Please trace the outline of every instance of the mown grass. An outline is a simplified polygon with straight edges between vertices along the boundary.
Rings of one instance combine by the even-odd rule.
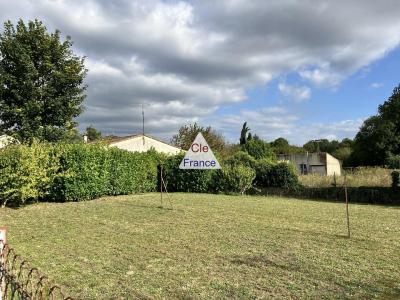
[[[390,187],[392,183],[391,172],[394,170],[377,167],[359,167],[361,168],[348,169],[342,172],[342,176],[329,176],[314,174],[300,175],[299,180],[301,184],[307,187],[331,187],[335,184],[341,187],[344,183],[345,178],[344,173],[346,173],[346,182],[347,186],[352,187],[368,186],[371,187]]]
[[[76,203],[42,203],[17,209],[0,209],[0,226],[7,226],[9,230],[9,241],[19,253],[39,267],[43,272],[65,286],[72,296],[83,299],[162,298],[258,298],[335,299],[366,298],[398,299],[400,295],[400,208],[368,205],[350,205],[351,239],[346,238],[345,208],[343,204],[269,197],[232,196],[197,194],[172,194],[174,210],[159,208],[159,195],[155,194],[110,197],[92,201]]]

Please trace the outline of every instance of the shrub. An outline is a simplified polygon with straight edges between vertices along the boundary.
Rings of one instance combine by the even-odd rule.
[[[394,171],[391,173],[392,181],[392,187],[395,189],[399,189],[400,187],[400,172],[398,171]]]
[[[267,160],[258,160],[256,166],[256,177],[255,182],[256,186],[261,187],[279,187],[288,189],[292,189],[296,188],[299,184],[297,175],[293,165],[284,162],[276,163],[272,163]]]
[[[60,168],[55,178],[49,198],[56,201],[75,201],[93,199],[107,194],[109,176],[108,159],[107,151],[104,147],[97,144],[61,144],[56,148],[60,156]]]
[[[394,155],[390,153],[387,156],[386,160],[386,164],[388,167],[389,168],[393,169],[398,168],[396,169],[400,168],[400,155]]]
[[[58,173],[55,178],[49,199],[57,201],[75,201],[92,199],[106,195],[114,195],[127,194],[137,192],[155,191],[157,187],[157,156],[153,153],[132,153],[125,150],[114,148],[107,149],[101,144],[66,144],[56,147],[60,153],[60,168]]]
[[[254,169],[256,165],[257,160],[246,152],[242,151],[239,151],[230,157],[225,161],[225,165],[232,166],[237,166],[241,165],[252,168]]]
[[[258,138],[254,138],[249,140],[243,145],[242,146],[243,150],[247,152],[249,154],[256,159],[265,159],[276,160],[276,156],[270,144]]]
[[[262,160],[258,160],[255,166],[256,175],[255,182],[255,186],[261,187],[270,185],[269,184],[270,180],[271,169],[273,168],[273,162],[272,164],[269,160],[263,159]]]
[[[212,176],[215,171],[213,170],[183,170],[178,168],[184,156],[184,153],[166,158],[163,167],[163,172],[166,185],[168,191],[173,192],[193,192],[204,193],[210,191],[212,188],[211,184],[212,182]]]
[[[109,178],[107,194],[112,195],[127,194],[137,192],[142,192],[155,191],[157,187],[157,155],[153,153],[133,153],[115,148],[112,148],[108,150],[109,161],[108,159],[108,170]]]
[[[255,171],[251,168],[241,165],[235,166],[228,166],[216,172],[215,180],[217,183],[217,191],[232,192],[244,194],[246,190],[251,189],[253,181],[256,175]]]
[[[10,146],[1,150],[0,161],[0,202],[4,207],[6,204],[17,205],[24,204],[27,200],[35,201],[47,196],[54,179],[54,175],[58,167],[57,162],[58,159],[50,146],[46,144],[40,144],[34,141],[30,147],[23,145]]]

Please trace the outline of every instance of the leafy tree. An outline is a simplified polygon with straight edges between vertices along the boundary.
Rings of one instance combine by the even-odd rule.
[[[88,138],[89,141],[93,141],[101,139],[102,135],[102,133],[92,126],[90,126],[86,128],[86,134]]]
[[[84,66],[84,59],[74,54],[72,50],[72,40],[68,37],[62,42],[58,29],[53,33],[48,33],[45,26],[38,20],[30,21],[26,25],[21,19],[15,27],[10,21],[4,22],[4,32],[0,34],[0,130],[16,137],[23,141],[31,142],[35,137],[43,140],[54,141],[66,138],[74,128],[76,124],[73,120],[83,111],[82,104],[85,97],[84,92],[86,87],[83,83],[86,73]]]
[[[354,141],[351,139],[349,138],[345,138],[340,142],[339,147],[339,148],[348,147],[348,148],[352,148],[354,144]]]
[[[313,140],[309,141],[305,144],[303,146],[304,149],[309,152],[326,152],[331,153],[338,149],[339,147],[339,142],[336,140],[330,141],[326,139],[320,139],[318,140]]]
[[[258,138],[253,137],[253,139],[249,140],[248,140],[246,144],[242,145],[242,149],[248,153],[248,154],[257,159],[263,159],[276,160],[276,157],[270,144]]]
[[[201,132],[212,150],[216,152],[222,152],[225,147],[225,141],[223,136],[209,126],[207,127],[203,127],[195,123],[194,124],[190,124],[182,126],[179,130],[177,134],[172,137],[171,142],[172,144],[185,150],[189,149],[192,143],[199,132]]]
[[[332,154],[334,157],[340,160],[344,163],[350,158],[352,151],[353,150],[349,147],[341,147],[332,153]]]
[[[240,145],[242,145],[246,144],[247,140],[248,140],[248,136],[247,135],[250,129],[247,125],[247,122],[244,122],[240,135]],[[252,138],[250,134],[249,132],[250,137]]]
[[[379,106],[377,115],[371,117],[365,120],[355,138],[354,143],[352,158],[357,165],[382,165],[386,164],[395,165],[397,160],[398,155],[400,155],[400,85],[395,87],[392,94],[389,99]]]
[[[275,154],[282,154],[299,153],[303,153],[304,151],[305,150],[301,147],[294,146],[289,144],[289,142],[285,139],[281,137],[279,138],[278,138],[272,142],[271,141],[271,145]]]

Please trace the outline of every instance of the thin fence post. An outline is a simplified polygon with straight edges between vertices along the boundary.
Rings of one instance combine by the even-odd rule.
[[[346,174],[345,172],[344,181],[344,186],[345,198],[346,208],[347,226],[347,236],[349,239],[351,235],[350,228],[349,214],[348,203],[348,198],[347,185],[347,181]]]

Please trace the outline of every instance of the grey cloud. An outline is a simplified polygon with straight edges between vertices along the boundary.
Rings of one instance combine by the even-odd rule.
[[[91,124],[108,132],[125,134],[141,128],[141,114],[137,110],[138,103],[147,103],[148,128],[155,134],[167,138],[169,134],[188,121],[209,121],[220,130],[225,129],[227,137],[237,132],[243,116],[256,121],[251,111],[244,111],[224,123],[218,118],[211,117],[220,106],[246,100],[245,90],[265,83],[287,73],[296,72],[304,79],[316,85],[337,85],[347,76],[381,57],[400,43],[400,2],[396,0],[378,1],[367,0],[347,1],[240,0],[200,1],[167,1],[155,0],[141,1],[119,0],[58,1],[40,0],[0,0],[0,20],[40,17],[51,30],[56,28],[73,37],[75,51],[88,57],[89,71],[87,81],[89,86],[85,112],[79,119],[82,128]],[[277,132],[297,139],[297,115],[274,114],[265,119],[255,127],[265,130],[266,138],[272,137]],[[323,127],[314,134],[332,133],[334,127]],[[339,125],[338,132],[345,132]],[[308,97],[307,91],[303,99]]]

